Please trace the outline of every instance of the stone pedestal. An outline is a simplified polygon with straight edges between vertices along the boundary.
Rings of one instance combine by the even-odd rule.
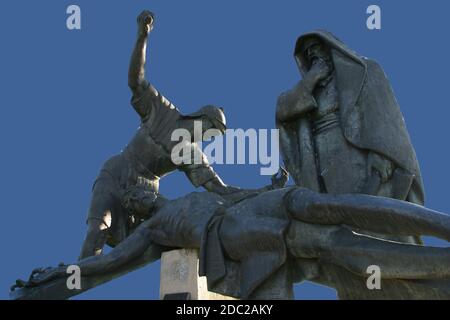
[[[235,299],[208,291],[207,286],[206,277],[198,277],[198,270],[199,265],[198,254],[198,250],[192,249],[181,249],[163,253],[161,257],[160,293],[160,299],[180,299],[203,300],[228,300]]]

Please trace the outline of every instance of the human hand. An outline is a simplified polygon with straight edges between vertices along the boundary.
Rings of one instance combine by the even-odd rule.
[[[147,10],[143,10],[137,19],[139,34],[143,36],[146,36],[153,28],[154,18],[154,14]]]
[[[280,166],[280,168],[278,172],[272,176],[271,180],[272,182],[272,187],[275,189],[277,189],[285,187],[289,179],[289,174],[284,168]]]
[[[382,183],[384,183],[391,179],[394,170],[394,166],[392,162],[388,159],[374,152],[370,152],[368,156],[367,165],[368,175],[370,176],[374,170],[379,173],[381,180]]]

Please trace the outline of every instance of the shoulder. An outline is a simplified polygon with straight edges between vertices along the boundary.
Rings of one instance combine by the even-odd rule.
[[[368,72],[372,72],[383,73],[384,75],[384,71],[380,64],[376,61],[372,59],[366,58],[364,58],[364,63],[365,61]]]
[[[285,103],[286,98],[289,92],[290,91],[283,91],[285,92],[281,92],[277,98],[277,105]]]

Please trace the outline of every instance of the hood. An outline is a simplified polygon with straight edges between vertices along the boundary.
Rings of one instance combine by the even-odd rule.
[[[363,57],[362,57],[349,48],[341,41],[328,31],[322,30],[317,30],[310,32],[303,35],[298,38],[295,47],[294,55],[299,69],[303,77],[306,74],[310,67],[308,62],[301,52],[301,48],[305,40],[312,37],[316,37],[327,46],[332,56],[333,62],[336,62],[335,53],[338,52],[343,55],[359,64],[365,68],[366,64]]]

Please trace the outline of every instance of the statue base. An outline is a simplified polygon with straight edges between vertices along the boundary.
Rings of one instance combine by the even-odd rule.
[[[162,253],[161,259],[160,292],[160,299],[167,300],[234,300],[235,298],[218,294],[208,291],[206,277],[198,277],[199,259],[198,249],[181,249]]]

